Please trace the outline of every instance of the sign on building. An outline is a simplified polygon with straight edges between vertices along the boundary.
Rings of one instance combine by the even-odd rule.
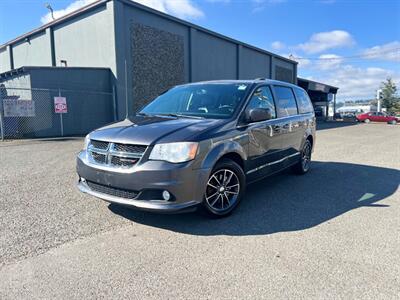
[[[35,101],[29,100],[24,100],[18,99],[20,100],[10,99],[4,99],[3,102],[4,117],[35,117]]]
[[[66,97],[54,97],[54,101],[55,113],[63,114],[68,112],[67,105]]]

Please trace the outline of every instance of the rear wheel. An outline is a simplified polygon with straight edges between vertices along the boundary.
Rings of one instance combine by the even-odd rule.
[[[387,123],[391,125],[396,125],[397,123],[397,121],[396,120],[392,120]]]
[[[241,167],[233,161],[226,159],[224,159],[215,166],[208,180],[203,202],[204,209],[208,215],[216,217],[221,217],[229,215],[239,203],[245,191],[245,175]]]
[[[309,171],[311,164],[311,160],[312,146],[311,141],[307,139],[304,144],[301,152],[301,156],[300,160],[297,164],[293,166],[293,171],[297,174],[301,175],[306,173]]]

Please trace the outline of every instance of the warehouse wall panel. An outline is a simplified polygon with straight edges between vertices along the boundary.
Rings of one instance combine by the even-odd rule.
[[[268,78],[270,78],[270,70],[271,56],[265,54],[243,46],[240,52],[240,69],[239,78],[242,79]]]
[[[101,6],[95,10],[79,16],[59,25],[54,27],[54,37],[56,65],[61,67],[61,60],[67,61],[67,65],[73,67],[108,67],[115,73],[115,59],[114,30],[112,20],[113,16],[106,6]]]
[[[13,50],[14,68],[18,68],[24,66],[52,66],[50,36],[44,31],[38,34],[28,38],[20,43],[13,45]]]
[[[293,83],[295,84],[297,80],[296,77],[297,77],[296,70],[296,65],[280,59],[275,57],[272,60],[272,79],[274,79],[288,82]]]
[[[3,47],[5,48],[0,49],[0,73],[8,71],[11,69],[10,62],[10,57],[9,48],[7,47]]]
[[[212,80],[219,79],[236,79],[237,75],[237,45],[233,43],[201,31],[197,30],[194,39],[194,45],[192,45],[193,65],[193,76],[192,81]]]

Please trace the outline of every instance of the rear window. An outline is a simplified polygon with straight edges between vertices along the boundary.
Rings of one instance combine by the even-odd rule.
[[[297,101],[299,112],[300,113],[306,113],[313,112],[313,107],[308,95],[304,90],[298,89],[294,89]]]
[[[277,99],[276,100],[278,117],[282,117],[294,115],[298,114],[296,102],[292,89],[287,87],[279,86],[275,86],[274,88],[275,94]]]

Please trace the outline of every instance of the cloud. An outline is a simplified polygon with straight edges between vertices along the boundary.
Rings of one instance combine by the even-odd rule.
[[[292,52],[294,53],[286,54],[281,54],[281,55],[290,59],[298,62],[298,68],[301,69],[307,69],[311,64],[311,60],[307,59],[301,59],[299,58],[300,56],[296,54],[298,53]]]
[[[315,62],[314,67],[320,70],[332,70],[340,67],[343,62],[343,58],[341,56],[334,54],[324,54],[317,57],[320,59]]]
[[[354,40],[350,33],[346,31],[340,30],[335,30],[333,31],[316,33],[311,36],[309,40],[305,43],[300,44],[295,48],[297,48],[307,53],[319,53],[331,49],[338,48],[349,47],[355,44]]]
[[[275,41],[271,43],[271,47],[275,50],[281,50],[287,47],[286,46],[284,43],[283,43],[279,41]]]
[[[331,70],[331,71],[340,67],[341,67],[344,60],[341,56],[334,54],[324,54],[319,56],[318,58],[314,59],[301,58],[294,54],[292,54],[289,58],[294,60],[298,62],[299,63],[298,67],[300,68],[298,69],[305,69],[313,71],[326,71]]]
[[[400,70],[397,64],[376,64],[368,66],[373,60],[383,60],[396,62],[400,62],[400,41],[397,40],[392,42],[357,51],[344,57],[325,50],[342,47],[348,47],[354,44],[354,40],[348,32],[336,30],[335,31],[316,33],[306,43],[295,46],[286,45],[285,49],[286,53],[281,55],[295,60],[299,63],[298,66],[299,76],[312,79],[316,81],[339,87],[339,89],[337,97],[339,101],[344,100],[374,99],[376,91],[387,77],[392,77],[397,86],[400,86]],[[300,49],[307,53],[318,53],[320,54],[308,56],[298,50]]]
[[[387,77],[393,77],[398,83],[400,76],[393,71],[381,68],[361,68],[348,65],[333,73],[331,77],[334,84],[338,84],[341,88],[340,97],[361,98],[373,98],[376,90]]]
[[[382,81],[389,77],[393,78],[397,85],[400,83],[400,74],[392,70],[381,68],[372,67],[364,68],[351,65],[346,65],[332,71],[326,72],[317,77],[319,81],[339,87],[338,98],[340,100],[372,99],[374,96]]]
[[[204,13],[189,0],[138,0],[134,1],[160,11],[166,13],[173,15],[180,18],[196,19],[204,16]],[[53,11],[55,19],[57,19],[70,13],[82,7],[92,3],[97,0],[76,0],[63,9]],[[52,21],[51,13],[48,13],[41,18],[41,22],[44,24]]]
[[[377,67],[365,67],[345,63],[345,58],[335,54],[322,54],[316,60],[304,59],[296,59],[299,63],[299,72],[301,77],[301,73],[311,75],[313,80],[339,87],[338,95],[337,96],[339,101],[343,100],[372,99],[375,97],[376,90],[386,78],[391,77],[395,81],[396,85],[400,85],[400,75],[399,71]],[[294,53],[293,57],[297,57]]]
[[[394,41],[386,44],[380,45],[378,45],[364,50],[363,54],[365,59],[374,59],[374,60],[378,59],[397,62],[400,62],[400,41]]]

